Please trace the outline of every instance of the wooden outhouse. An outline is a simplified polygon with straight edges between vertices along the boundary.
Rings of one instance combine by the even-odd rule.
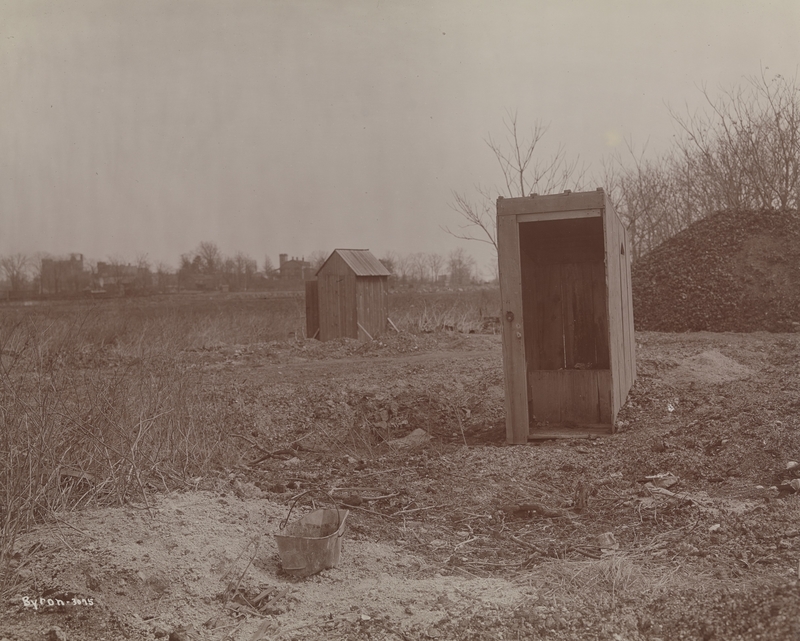
[[[380,261],[366,249],[335,249],[316,273],[317,280],[306,283],[307,336],[316,336],[323,341],[341,337],[356,338],[360,340],[370,340],[385,332],[388,318],[388,278],[390,273]],[[316,309],[312,301],[316,301]]]
[[[628,238],[627,232],[602,188],[591,192],[497,199],[497,232],[503,332],[503,353],[506,388],[506,431],[508,443],[525,443],[530,438],[571,437],[613,432],[615,419],[635,379],[635,350]]]

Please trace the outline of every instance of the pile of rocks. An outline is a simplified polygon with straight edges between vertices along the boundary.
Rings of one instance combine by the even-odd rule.
[[[681,332],[685,331],[746,332],[761,330],[775,332],[800,331],[800,217],[796,211],[722,211],[695,223],[635,262],[632,271],[635,326],[640,330]]]

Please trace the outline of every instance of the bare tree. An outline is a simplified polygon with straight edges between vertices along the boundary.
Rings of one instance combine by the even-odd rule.
[[[430,253],[425,256],[426,262],[434,283],[437,282],[441,274],[445,264],[445,259],[441,254],[435,253]]]
[[[618,153],[605,167],[605,185],[618,213],[628,225],[635,260],[685,227],[713,212],[721,210],[757,210],[765,208],[796,209],[800,204],[800,87],[795,79],[789,80],[779,75],[769,79],[764,71],[760,76],[747,78],[742,86],[721,92],[720,97],[713,97],[705,86],[700,89],[706,103],[706,110],[683,116],[669,109],[680,133],[674,148],[656,158],[645,158],[645,149],[637,153],[631,141],[626,141],[627,153],[624,160]]]
[[[604,165],[604,184],[617,212],[628,227],[633,261],[674,234],[688,224],[681,215],[680,195],[676,188],[674,172],[676,167],[669,157],[650,159],[645,158],[646,145],[640,152],[636,151],[631,140],[626,140],[627,155],[624,159],[618,152]]]
[[[152,275],[151,266],[147,254],[141,253],[136,256],[134,264],[136,268],[135,286],[142,290],[149,290],[152,286]]]
[[[388,252],[380,259],[380,261],[390,274],[395,275],[398,260],[397,255],[393,252]]]
[[[156,289],[162,292],[166,291],[169,286],[172,275],[172,270],[168,264],[164,262],[158,262],[156,266]]]
[[[686,188],[693,202],[700,203],[711,209],[755,209],[766,208],[795,209],[800,203],[800,87],[796,77],[788,79],[778,74],[769,79],[763,69],[760,75],[746,78],[745,84],[722,92],[718,98],[713,98],[706,87],[700,88],[708,108],[703,112],[683,116],[670,109],[671,114],[683,136],[678,141],[679,157],[691,173],[686,173]]]
[[[408,258],[410,262],[410,273],[412,280],[413,280],[419,283],[423,283],[427,280],[428,264],[426,254],[419,252],[409,254]]]
[[[397,273],[400,279],[404,284],[409,280],[413,278],[413,261],[412,254],[402,254],[397,257],[396,267]]]
[[[537,158],[537,150],[549,127],[537,121],[527,137],[520,131],[517,113],[509,111],[503,121],[506,129],[506,139],[500,143],[490,136],[485,142],[492,152],[500,168],[504,183],[503,187],[490,188],[480,184],[475,184],[475,194],[471,195],[453,191],[450,206],[462,219],[457,232],[445,226],[444,231],[459,239],[479,241],[491,244],[497,252],[495,212],[496,196],[518,197],[536,193],[548,193],[568,188],[579,189],[585,173],[578,159],[568,159],[564,146],[559,146],[555,153],[548,159]]]
[[[240,250],[233,259],[236,285],[236,289],[242,289],[246,291],[249,289],[252,279],[257,271],[257,265],[256,261]]]
[[[18,253],[0,258],[0,268],[8,281],[11,291],[17,292],[23,290],[28,282],[31,264],[29,257],[20,253]]]
[[[202,273],[210,275],[215,275],[222,269],[224,261],[223,255],[219,248],[215,243],[207,241],[202,241],[199,245],[195,253],[201,259],[201,267]]]
[[[269,255],[265,255],[263,266],[263,271],[266,278],[274,278],[276,275],[276,269]]]
[[[316,250],[309,255],[308,262],[310,263],[312,271],[315,273],[323,264],[327,259],[330,253],[325,251],[320,250]]]
[[[476,266],[475,259],[467,253],[464,249],[459,247],[448,254],[448,264],[450,280],[450,284],[459,287],[469,284],[474,280]]]

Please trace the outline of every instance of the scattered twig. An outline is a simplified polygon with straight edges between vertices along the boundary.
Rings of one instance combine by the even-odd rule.
[[[404,509],[401,510],[392,514],[392,517],[421,511],[434,509],[444,507],[446,507],[446,503],[441,505],[425,506],[408,510]]]
[[[520,545],[536,552],[543,555],[543,556],[547,556],[547,552],[538,546],[534,544],[530,543],[512,535],[508,535],[512,540]]]
[[[94,540],[94,537],[90,536],[90,535],[64,520],[53,514],[53,518],[57,521],[63,524],[79,533],[90,540]]]
[[[472,542],[476,541],[480,539],[480,537],[472,537],[454,546],[453,551],[454,552],[460,548],[461,547]]]
[[[373,497],[362,497],[362,501],[374,501],[383,500],[399,496],[399,492],[390,494]]]
[[[452,571],[457,571],[465,575],[470,578],[476,579],[481,578],[479,575],[474,574],[459,566],[452,566]],[[480,600],[475,598],[477,597],[473,597],[455,588],[457,592],[463,595],[478,601]]]
[[[355,492],[378,491],[384,491],[386,488],[370,487],[337,487],[339,486],[331,488],[330,493],[332,494],[340,492]]]
[[[238,590],[242,580],[246,574],[250,566],[253,562],[258,552],[260,545],[260,535],[255,541],[255,547],[254,552],[244,570],[240,576],[233,590],[234,595]],[[247,546],[249,548],[249,542]]]
[[[396,515],[388,515],[372,510],[358,506],[350,505],[346,505],[344,509],[354,509],[362,511],[379,516],[386,518],[394,518]]]
[[[521,562],[508,564],[500,563],[489,562],[475,561],[470,561],[465,563],[466,565],[477,566],[483,566],[505,568],[515,568],[522,567],[531,562],[531,557]]]
[[[418,542],[419,543],[424,545],[424,543],[420,537],[417,533],[413,528],[404,528],[404,531],[410,531],[411,533]]]
[[[464,445],[466,446],[468,445],[466,439],[463,426],[463,423],[460,417],[460,413],[459,412],[460,408],[452,403],[448,402],[448,405],[456,417]]]
[[[261,618],[267,618],[271,615],[266,615],[243,604],[237,602],[235,606],[227,605],[222,606],[224,609],[234,613],[241,614],[245,612]]]
[[[234,433],[230,435],[234,438],[238,438],[247,442],[264,454],[269,454],[269,451],[264,448],[251,439],[243,435]]]

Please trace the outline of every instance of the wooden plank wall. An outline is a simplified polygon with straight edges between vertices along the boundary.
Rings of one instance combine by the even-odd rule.
[[[536,420],[553,424],[573,423],[578,425],[599,424],[612,425],[612,391],[610,370],[562,370],[553,371],[539,370],[529,370],[529,380],[532,403],[531,408]]]
[[[630,347],[628,356],[629,360],[629,378],[627,386],[627,391],[629,391],[636,379],[636,345],[632,293],[631,270],[632,255],[630,250],[628,230],[623,226],[624,242],[626,257],[624,271],[626,280],[627,298],[627,303],[625,321],[625,331],[626,341]],[[624,404],[625,398],[622,399]]]
[[[503,360],[506,391],[505,398],[507,443],[522,444],[527,443],[529,430],[527,376],[525,360],[525,329],[521,277],[521,263],[519,229],[515,216],[502,216],[503,201],[499,199],[497,221],[498,229],[497,233],[501,292],[501,317],[503,336]]]
[[[332,255],[318,274],[319,313],[320,323],[320,340],[325,341],[341,337],[358,338],[356,295],[356,277],[347,264],[337,255]]]
[[[607,206],[609,214],[613,219],[618,229],[618,236],[620,247],[620,271],[622,315],[622,338],[624,346],[625,365],[624,370],[625,376],[621,390],[621,405],[625,403],[628,393],[636,378],[635,349],[635,338],[633,316],[630,251],[627,230],[617,216],[609,202]]]
[[[608,293],[607,304],[608,308],[613,396],[612,412],[615,417],[621,405],[621,390],[624,378],[622,370],[624,366],[622,355],[623,350],[621,329],[622,323],[622,311],[620,303],[621,285],[619,278],[619,246],[617,242],[617,229],[607,211],[603,216],[606,248],[617,248],[607,252],[606,274]]]
[[[574,369],[576,365],[588,369],[609,369],[608,331],[602,219],[598,217],[593,219],[521,223],[520,231],[523,306],[526,320],[526,361],[529,370]]]
[[[606,208],[603,216],[607,251],[607,268],[609,331],[611,346],[611,361],[613,394],[613,420],[624,403],[635,378],[635,340],[633,324],[632,297],[630,279],[630,265],[626,231],[606,197]]]
[[[379,336],[386,331],[388,312],[388,278],[379,276],[357,277],[356,284],[357,306],[357,321],[360,325],[359,332],[359,339],[365,340]],[[363,330],[368,331],[368,337]]]
[[[305,301],[306,323],[306,337],[311,338],[315,337],[319,338],[318,334],[320,325],[319,312],[318,281],[314,280],[305,281]]]

